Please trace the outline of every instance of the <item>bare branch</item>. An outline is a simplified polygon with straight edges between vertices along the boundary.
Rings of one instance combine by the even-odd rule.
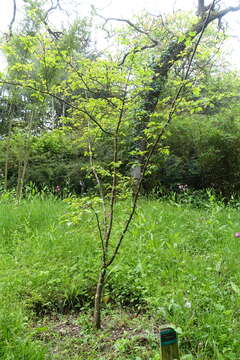
[[[51,0],[51,6],[46,12],[44,18],[44,20],[48,20],[47,19],[50,13],[54,10],[58,8],[60,8],[59,0],[57,0],[56,4],[54,5],[53,6],[53,1]]]
[[[140,47],[137,47],[130,51],[126,53],[123,57],[123,58],[119,64],[119,66],[125,65],[124,64],[127,58],[130,54],[135,54],[143,51],[147,49],[150,49],[156,47],[159,43],[158,41],[151,36],[150,36],[149,32],[146,31],[139,27],[128,19],[116,18],[104,18],[103,16],[99,15],[98,16],[106,21],[105,22],[103,26],[103,29],[107,22],[112,21],[123,22],[127,24],[138,32],[144,35],[150,40],[152,44],[148,45],[145,45],[139,48]]]
[[[57,31],[53,31],[49,25],[48,22],[48,17],[51,12],[57,9],[63,10],[62,9],[60,4],[60,0],[57,0],[55,5],[54,5],[52,0],[51,1],[51,7],[46,11],[44,16],[42,17],[42,21],[46,28],[49,34],[54,37],[55,40],[58,40],[63,33],[64,32]]]
[[[106,18],[101,15],[98,14],[98,16],[104,20],[103,29],[107,23],[107,22],[112,21],[123,22],[127,24],[138,32],[144,35],[150,40],[152,44],[150,45],[145,45],[139,48],[140,47],[137,47],[130,51],[126,53],[123,57],[123,58],[119,64],[119,66],[122,66],[125,62],[127,58],[130,54],[135,54],[143,51],[147,49],[150,49],[155,47],[160,43],[150,35],[149,32],[146,31],[141,28],[129,20],[128,19],[118,18]]]
[[[54,37],[55,40],[59,40],[59,39],[63,34],[63,32],[59,31],[53,31],[50,27],[46,19],[44,19],[42,20],[46,28],[46,29],[50,35]]]
[[[229,13],[231,12],[235,12],[240,10],[240,5],[238,6],[232,7],[228,7],[215,13],[216,12],[211,13],[211,15],[209,17],[208,23],[209,23],[215,20],[223,17]]]
[[[116,18],[105,18],[101,16],[99,16],[105,20],[105,24],[102,26],[105,26],[108,21],[113,21],[124,22],[126,23],[133,28],[138,32],[143,34],[146,35],[153,44],[158,45],[158,41],[156,39],[152,38],[148,32],[142,29],[133,23],[129,20],[128,19]]]
[[[134,54],[141,52],[142,52],[147,49],[150,49],[156,47],[157,44],[154,44],[150,45],[146,45],[140,48],[135,48],[131,51],[127,52],[123,57],[123,58],[119,64],[119,66],[125,65],[124,64],[126,60],[129,55]]]

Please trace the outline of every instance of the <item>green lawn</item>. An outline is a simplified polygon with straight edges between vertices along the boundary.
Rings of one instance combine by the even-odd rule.
[[[0,199],[0,236],[1,240],[0,255],[0,296],[1,300],[0,317],[0,358],[4,360],[73,359],[77,360],[114,359],[159,360],[158,335],[160,325],[166,323],[174,324],[179,334],[179,343],[182,359],[214,359],[239,360],[240,338],[240,239],[234,238],[234,231],[240,231],[239,210],[213,201],[205,202],[198,208],[188,204],[178,204],[173,201],[141,200],[137,213],[118,257],[111,269],[105,291],[106,299],[103,311],[103,331],[94,331],[91,325],[92,307],[100,257],[100,245],[94,225],[94,216],[85,215],[79,225],[69,225],[61,221],[68,207],[63,201],[49,197],[42,200],[38,197],[17,204],[14,200]],[[117,224],[114,229],[114,238],[120,230],[128,203],[120,202],[117,206]]]

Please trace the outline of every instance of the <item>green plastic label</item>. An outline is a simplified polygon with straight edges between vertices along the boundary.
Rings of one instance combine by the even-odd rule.
[[[170,345],[173,344],[177,343],[177,334],[175,330],[171,328],[167,328],[160,331],[161,345],[162,346]]]

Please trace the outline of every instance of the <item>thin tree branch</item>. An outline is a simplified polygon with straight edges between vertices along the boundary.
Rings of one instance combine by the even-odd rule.
[[[99,93],[91,89],[90,88],[87,83],[87,82],[84,78],[84,74],[78,71],[78,69],[76,69],[75,65],[70,62],[67,62],[67,63],[73,70],[77,75],[82,82],[83,84],[86,88],[88,92],[92,94],[92,96],[99,96]],[[102,98],[108,102],[112,107],[116,108],[116,106],[108,97],[101,93],[101,98]],[[103,87],[103,84],[96,79],[89,77],[91,81],[99,83],[97,84]],[[112,97],[114,97],[114,94],[112,94]]]
[[[115,199],[116,192],[117,178],[116,163],[118,159],[118,143],[119,129],[123,118],[125,103],[126,98],[124,98],[122,104],[119,116],[119,118],[117,126],[114,137],[114,148],[113,163],[114,169],[112,187],[111,197],[110,204],[110,219],[106,236],[105,242],[106,250],[108,250],[109,239],[110,239],[113,223],[113,215],[114,211],[113,210]]]
[[[159,43],[158,41],[151,36],[150,35],[148,32],[142,29],[136,25],[131,21],[127,19],[111,18],[103,18],[105,17],[98,15],[105,20],[105,22],[103,26],[104,27],[108,21],[115,21],[124,22],[130,26],[135,30],[140,33],[147,36],[148,38],[152,43],[151,45],[145,45],[139,48],[140,47],[137,47],[132,50],[127,52],[123,57],[119,65],[120,66],[124,65],[125,62],[127,58],[130,54],[136,54],[145,50],[155,48]]]
[[[106,253],[105,249],[104,242],[102,234],[102,232],[100,224],[99,217],[96,211],[93,210],[95,209],[92,209],[95,215],[98,229],[99,234],[101,242],[102,252],[102,256],[103,254],[102,259],[104,267],[106,264]]]
[[[148,39],[153,43],[150,45],[145,45],[139,48],[140,47],[137,47],[132,50],[128,52],[124,55],[122,60],[120,61],[119,66],[125,65],[124,64],[127,58],[130,54],[135,54],[143,51],[147,49],[150,49],[156,47],[159,43],[158,41],[151,36],[150,35],[148,32],[142,29],[128,19],[114,18],[104,18],[103,16],[99,15],[98,16],[105,20],[103,27],[104,29],[104,27],[108,21],[114,21],[123,22],[127,24],[134,29],[139,33],[143,34],[148,37]]]
[[[127,91],[128,85],[131,75],[131,67],[127,78],[127,79],[124,91],[124,98],[123,98],[118,121],[115,132],[114,141],[114,146],[113,163],[114,169],[112,187],[111,197],[110,204],[110,219],[108,228],[105,241],[105,246],[107,253],[108,251],[108,247],[111,234],[113,225],[114,205],[116,193],[117,177],[116,162],[117,164],[118,158],[118,140],[120,127],[123,119],[125,106],[127,98]]]
[[[61,7],[59,1],[60,0],[57,0],[56,4],[54,5],[53,6],[53,1],[51,0],[51,6],[45,13],[44,20],[48,20],[47,19],[50,13],[51,12],[56,9],[58,8],[61,9]]]
[[[150,34],[146,31],[142,29],[129,20],[128,19],[116,18],[104,18],[103,16],[99,15],[98,16],[105,20],[105,22],[103,26],[104,27],[108,21],[112,21],[123,22],[127,23],[130,27],[134,28],[137,32],[141,33],[147,36],[149,39],[155,46],[158,45],[158,41],[150,36]]]
[[[201,25],[203,23],[207,21],[206,25],[207,25],[215,20],[220,19],[225,16],[229,13],[231,12],[235,12],[240,10],[240,5],[238,6],[234,6],[236,7],[231,6],[226,8],[222,10],[216,11],[216,12],[211,10],[213,10],[212,6],[210,7],[211,11],[210,14],[208,10],[208,14],[204,19],[194,26],[195,30],[197,31]]]
[[[93,162],[93,154],[91,140],[90,136],[88,136],[89,156],[89,157],[91,168],[95,177],[96,181],[98,185],[99,192],[102,202],[103,219],[104,237],[106,233],[106,225],[107,221],[106,208],[105,198],[101,182]],[[105,246],[103,240],[101,228],[98,220],[98,227],[100,230],[100,236],[102,244],[103,258],[103,262],[105,265],[106,261],[106,253]],[[90,127],[90,126],[88,121],[88,132]]]
[[[153,48],[157,46],[157,44],[154,44],[150,45],[146,45],[140,48],[137,47],[130,51],[125,54],[122,59],[120,63],[119,62],[119,66],[123,66],[126,60],[129,55],[134,54],[141,52],[145,51],[144,50]]]

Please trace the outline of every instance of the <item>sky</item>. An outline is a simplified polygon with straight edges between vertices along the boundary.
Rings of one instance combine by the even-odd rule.
[[[192,10],[196,8],[197,0],[77,0],[61,0],[64,8],[68,11],[72,4],[80,3],[78,10],[80,14],[88,10],[92,4],[101,11],[104,16],[110,16],[114,17],[118,16],[124,17],[128,16],[129,17],[144,9],[145,9],[154,14],[165,13],[180,10]],[[12,12],[12,0],[0,0],[0,32],[6,31],[11,20]],[[230,5],[234,6],[239,3],[239,0],[221,0],[221,4]],[[24,2],[23,0],[16,0],[18,10],[17,19],[21,18],[21,8]],[[73,4],[73,13],[76,13],[76,6]],[[236,21],[239,16],[230,15]],[[206,4],[208,4],[210,0],[206,0]],[[57,0],[53,0],[54,4]]]
[[[78,14],[82,16],[86,15],[90,10],[90,5],[93,4],[104,17],[117,17],[130,18],[137,13],[145,9],[149,12],[155,15],[166,13],[171,13],[178,10],[189,11],[196,9],[197,0],[77,0],[61,0],[64,10],[74,17]],[[232,55],[232,63],[240,68],[240,39],[240,11],[229,15],[225,18],[228,23],[231,38],[228,42],[227,46]],[[0,33],[1,35],[7,32],[12,18],[12,0],[0,0]],[[16,0],[18,10],[15,25],[16,27],[22,17],[24,0]],[[221,3],[226,6],[239,4],[239,0],[222,0]],[[62,11],[58,16],[55,12],[53,21],[57,23],[63,21]],[[3,67],[3,59],[0,55],[0,67]],[[76,2],[79,4],[76,8]],[[206,4],[210,2],[206,0]]]
[[[190,10],[194,8],[195,0],[79,0],[79,11],[87,11],[92,3],[96,8],[98,8],[104,16],[111,16],[115,17],[117,16],[122,17],[131,16],[137,12],[146,9],[151,13],[158,14],[162,12],[170,12],[174,9]],[[0,0],[0,32],[5,32],[7,29],[11,20],[12,14],[12,0]],[[23,0],[16,0],[17,6],[18,8],[17,19],[21,18],[21,8],[23,5]],[[69,5],[68,8],[72,6],[69,4],[77,2],[72,0],[68,0]]]

